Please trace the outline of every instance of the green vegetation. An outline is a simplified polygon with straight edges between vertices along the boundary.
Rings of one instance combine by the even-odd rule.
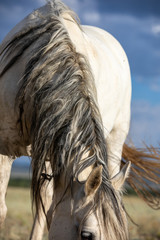
[[[23,178],[25,179],[19,178],[11,178],[9,182],[9,187],[17,187],[26,188],[30,188],[31,182],[31,181],[32,180],[28,179]]]

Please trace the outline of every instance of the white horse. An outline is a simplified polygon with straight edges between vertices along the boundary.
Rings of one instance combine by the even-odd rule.
[[[126,163],[121,170],[122,149],[129,130],[130,116],[131,84],[129,65],[125,52],[115,38],[108,33],[98,28],[87,26],[80,26],[75,19],[74,14],[65,5],[58,1],[51,1],[46,5],[33,12],[18,24],[6,37],[0,47],[0,150],[1,156],[0,181],[4,184],[0,184],[0,218],[3,223],[6,214],[5,197],[12,161],[9,157],[13,158],[23,155],[30,155],[32,159],[33,174],[32,181],[32,192],[37,214],[42,210],[48,211],[48,219],[49,239],[96,239],[123,240],[128,239],[128,232],[126,215],[121,198],[122,187],[129,173],[130,165],[130,159],[133,164],[129,180],[132,186],[138,191],[137,185],[134,181],[138,169],[143,168],[144,172],[140,171],[142,182],[146,176],[149,180],[159,181],[156,173],[148,171],[155,165],[149,162],[148,157],[155,160],[156,167],[160,169],[159,156],[155,152],[148,155],[125,145],[123,156]],[[40,213],[40,225],[36,217],[31,239],[40,239],[43,231],[44,219]],[[45,177],[48,172],[46,165],[47,160],[51,166],[51,172],[52,178],[51,185],[46,186]],[[136,153],[137,163],[133,154]],[[47,205],[45,198],[49,200]]]

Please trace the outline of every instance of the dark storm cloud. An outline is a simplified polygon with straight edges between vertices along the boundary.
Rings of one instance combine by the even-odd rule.
[[[99,0],[101,1],[97,1],[97,6],[99,11],[102,12],[110,12],[126,14],[132,15],[140,17],[151,16],[155,16],[159,17],[160,15],[160,1],[158,0],[119,0],[121,1],[115,0]]]
[[[131,67],[132,74],[144,81],[149,82],[159,77],[160,82],[160,70],[159,66],[160,58],[160,33],[153,32],[154,26],[160,26],[160,20],[156,20],[148,18],[147,17],[143,19],[138,19],[129,15],[123,15],[121,14],[113,16],[112,14],[104,14],[103,19],[103,28],[105,29],[115,36],[120,42],[124,48],[128,56]]]
[[[12,7],[16,5],[19,6],[23,6],[24,8],[29,7],[31,7],[33,9],[34,7],[38,7],[37,6],[38,1],[34,0],[36,1],[30,0],[15,0],[17,1],[13,0],[0,0],[0,6],[4,6],[10,8],[10,11]]]

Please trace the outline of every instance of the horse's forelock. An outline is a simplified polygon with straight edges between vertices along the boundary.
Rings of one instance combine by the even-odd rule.
[[[120,196],[118,192],[114,190],[112,186],[108,180],[107,184],[102,183],[102,185],[94,199],[94,203],[92,207],[91,211],[96,212],[95,210],[99,211],[98,212],[97,220],[101,229],[103,229],[101,233],[102,234],[104,234],[106,239],[111,239],[127,240],[129,239],[128,232],[128,224],[127,222],[125,209]]]
[[[127,222],[125,209],[123,204],[121,200],[121,197],[118,192],[114,190],[110,182],[108,181],[104,184],[103,182],[99,189],[94,196],[89,200],[91,201],[87,203],[87,205],[82,206],[81,211],[85,212],[83,218],[80,223],[79,228],[79,234],[80,234],[87,219],[92,214],[94,214],[97,220],[99,228],[100,238],[105,239],[112,240],[116,239],[121,240],[127,240],[129,239],[128,232],[128,224]]]

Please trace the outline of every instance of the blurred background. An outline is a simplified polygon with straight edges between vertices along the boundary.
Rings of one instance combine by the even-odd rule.
[[[82,24],[93,25],[104,29],[112,34],[122,45],[128,57],[131,69],[132,85],[131,127],[128,139],[132,141],[137,147],[142,147],[143,143],[157,147],[160,141],[160,0],[68,0],[63,0],[67,5],[75,11],[78,15]],[[30,213],[29,196],[29,190],[26,191],[21,189],[21,191],[9,188],[7,201],[9,209],[9,216],[6,225],[10,227],[10,230],[4,230],[0,235],[0,239],[26,239],[31,226],[30,222],[32,218]],[[129,213],[133,216],[135,221],[140,223],[141,228],[135,228],[131,225],[131,239],[160,239],[160,213],[156,212],[152,213],[150,209],[145,207],[137,198],[133,197],[125,200],[129,207]],[[0,43],[7,33],[21,20],[28,14],[35,9],[43,5],[46,0],[0,0]],[[13,165],[11,185],[16,186],[29,187],[30,172],[29,169],[30,159],[25,157],[16,160]],[[15,208],[15,203],[19,203],[19,212],[24,213],[25,216],[29,216],[27,220],[20,215]],[[22,201],[18,202],[19,195]],[[151,233],[146,233],[146,227],[148,230]],[[138,209],[139,215],[135,215]],[[134,207],[131,210],[130,206]],[[14,218],[16,220],[16,226]]]

